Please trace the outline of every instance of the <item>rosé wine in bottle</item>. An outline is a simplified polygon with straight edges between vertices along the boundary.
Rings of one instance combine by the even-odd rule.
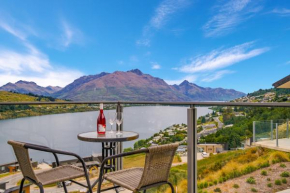
[[[100,134],[105,134],[106,130],[106,121],[103,111],[103,103],[101,103],[100,106],[100,111],[97,121],[97,133]]]

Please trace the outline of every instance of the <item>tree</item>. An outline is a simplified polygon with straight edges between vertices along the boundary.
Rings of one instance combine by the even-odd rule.
[[[205,123],[206,121],[205,117],[203,116],[202,115],[201,123]]]

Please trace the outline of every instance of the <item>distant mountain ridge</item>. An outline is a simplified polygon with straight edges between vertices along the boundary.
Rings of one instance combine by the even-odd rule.
[[[215,89],[211,88],[203,88],[187,81],[182,82],[180,85],[168,85],[163,79],[142,73],[139,69],[136,69],[125,72],[121,71],[117,71],[113,73],[107,73],[103,72],[99,74],[91,76],[84,76],[76,80],[59,91],[52,94],[52,96],[60,98],[78,101],[86,100],[127,101],[224,101],[238,98],[245,95],[244,93],[230,89],[225,89],[219,88]]]
[[[30,82],[21,80],[14,84],[9,82],[1,87],[0,86],[0,90],[5,91],[12,91],[14,92],[26,94],[31,93],[39,95],[47,96],[51,96],[54,93],[62,89],[61,87],[56,86],[52,86],[42,87],[38,85],[34,82]]]
[[[245,96],[246,94],[232,89],[214,88],[206,88],[202,87],[184,80],[180,85],[169,85],[162,79],[143,73],[138,69],[134,69],[126,72],[118,71],[111,73],[103,72],[95,75],[83,76],[75,80],[70,84],[61,89],[59,87],[53,88],[49,91],[49,87],[41,87],[32,82],[20,81],[14,84],[10,83],[0,87],[0,90],[13,91],[23,93],[27,93],[29,92],[40,95],[45,95],[63,99],[68,99],[76,101],[170,101],[174,102],[181,101],[226,101]]]

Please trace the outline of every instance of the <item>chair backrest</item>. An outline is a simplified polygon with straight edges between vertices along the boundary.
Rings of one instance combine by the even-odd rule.
[[[138,189],[142,187],[160,182],[164,182],[168,181],[169,174],[173,159],[178,146],[177,142],[173,144],[169,144],[165,145],[150,147],[148,148],[150,152],[146,154],[145,164],[143,173]]]
[[[33,180],[37,183],[39,183],[39,182],[33,170],[30,159],[28,150],[29,149],[25,148],[25,143],[16,141],[9,140],[8,143],[9,144],[12,146],[18,162],[22,173],[24,177],[27,177]]]

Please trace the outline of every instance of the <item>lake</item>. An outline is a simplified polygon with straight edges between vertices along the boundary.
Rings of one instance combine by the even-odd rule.
[[[62,150],[76,153],[82,156],[89,156],[93,154],[97,154],[101,152],[101,143],[93,143],[78,141],[77,136],[79,133],[96,130],[96,120],[100,112],[92,111],[91,112],[71,113],[60,114],[39,116],[13,119],[0,121],[0,150],[1,154],[0,159],[0,164],[10,162],[16,160],[11,146],[7,144],[7,140],[15,140],[39,144]],[[124,118],[123,125],[124,130],[133,131],[139,133],[139,139],[145,139],[150,137],[155,133],[168,127],[175,124],[187,123],[187,111],[188,107],[164,106],[141,106],[136,107],[125,107],[123,117]],[[49,163],[55,160],[51,154],[32,151],[30,153],[32,159],[40,162],[44,160]],[[206,107],[197,107],[198,117],[213,112]],[[116,110],[105,110],[104,112],[107,119],[107,130],[110,130],[108,113]],[[123,143],[123,147],[133,147],[133,145],[138,139],[137,140]],[[67,159],[67,157],[60,157],[60,159]],[[113,129],[117,128],[114,124]]]

